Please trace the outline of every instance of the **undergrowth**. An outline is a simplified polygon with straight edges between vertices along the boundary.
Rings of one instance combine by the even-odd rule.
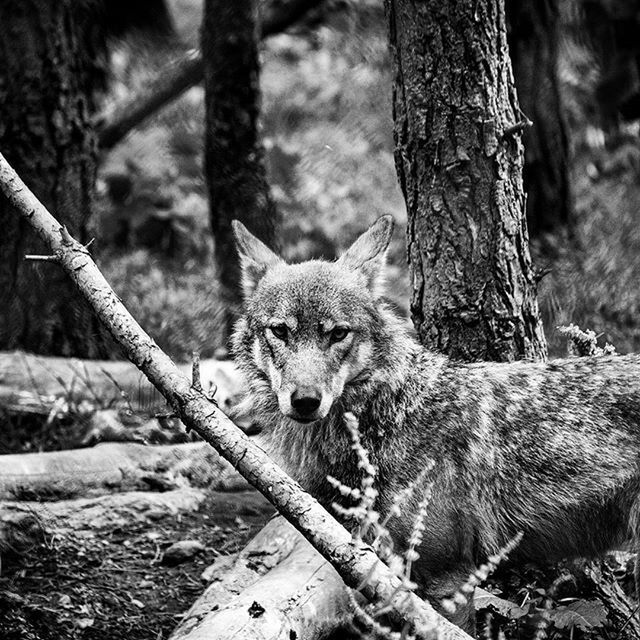
[[[213,266],[194,264],[190,267],[180,262],[168,263],[148,255],[145,251],[140,250],[102,260],[101,268],[107,279],[136,319],[156,341],[160,347],[179,361],[189,362],[193,352],[198,351],[202,357],[213,357],[226,348],[223,337],[222,308],[219,303],[217,281]]]

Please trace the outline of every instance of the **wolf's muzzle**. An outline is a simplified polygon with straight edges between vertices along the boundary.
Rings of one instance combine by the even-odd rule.
[[[322,398],[322,394],[319,389],[312,387],[300,387],[295,389],[291,395],[291,405],[296,414],[296,419],[303,421],[310,421],[318,417],[316,413],[321,404]]]

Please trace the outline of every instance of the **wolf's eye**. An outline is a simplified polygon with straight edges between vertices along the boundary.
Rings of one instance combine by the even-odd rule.
[[[286,341],[288,334],[288,327],[284,324],[278,324],[276,325],[271,325],[270,329],[275,337],[280,340]]]
[[[343,341],[348,335],[351,330],[347,327],[335,327],[331,332],[330,338],[332,343]]]

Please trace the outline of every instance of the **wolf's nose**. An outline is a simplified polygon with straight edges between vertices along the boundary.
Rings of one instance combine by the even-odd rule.
[[[297,413],[302,416],[308,416],[317,410],[321,403],[321,394],[319,390],[309,387],[302,387],[294,391],[291,396],[291,402],[292,406]]]

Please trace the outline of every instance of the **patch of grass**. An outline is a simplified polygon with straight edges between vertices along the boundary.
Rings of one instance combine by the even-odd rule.
[[[106,277],[136,319],[166,352],[179,361],[190,361],[194,350],[199,351],[202,357],[213,357],[218,349],[224,348],[221,315],[223,311],[219,303],[218,286],[214,268],[210,265],[203,265],[196,262],[189,264],[177,262],[170,263],[153,257],[145,250],[138,250],[129,254],[107,257],[102,260],[101,267]]]
[[[552,272],[541,281],[539,299],[551,355],[566,355],[567,339],[556,331],[556,327],[573,323],[592,330],[598,335],[600,344],[613,343],[619,353],[639,352],[640,347],[640,193],[637,168],[626,161],[627,156],[635,157],[640,151],[638,140],[630,140],[624,145],[628,151],[635,148],[635,153],[621,153],[620,148],[613,151],[601,150],[594,161],[593,152],[578,159],[573,172],[576,199],[575,222],[572,238],[564,242],[562,238],[546,239],[556,257],[543,258],[538,251],[537,261],[539,266],[548,266]]]

